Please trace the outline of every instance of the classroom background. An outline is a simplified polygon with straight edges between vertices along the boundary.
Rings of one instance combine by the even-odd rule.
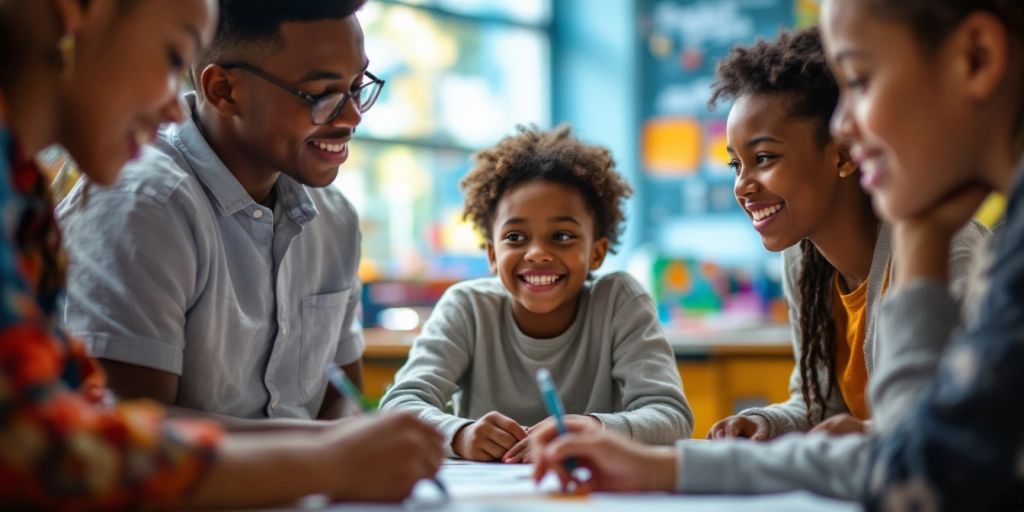
[[[653,296],[696,417],[694,437],[703,437],[713,422],[742,409],[787,400],[789,376],[794,366],[786,306],[781,289],[781,255],[767,252],[733,195],[733,172],[727,165],[725,130],[728,101],[709,111],[707,102],[716,64],[733,46],[775,36],[780,30],[817,23],[819,1],[815,0],[373,0],[359,12],[372,71],[388,82],[372,111],[365,116],[335,184],[358,209],[362,234],[362,320],[366,340],[364,388],[369,399],[379,399],[406,357],[414,337],[443,291],[455,281],[490,275],[480,237],[461,217],[463,200],[458,185],[471,166],[472,154],[515,132],[517,124],[550,128],[566,122],[582,140],[609,148],[636,192],[627,204],[627,222],[618,253],[610,256],[599,273],[625,269],[645,285]],[[68,161],[59,149],[43,152],[41,162],[60,178],[54,184],[58,198],[71,186],[73,173],[57,173]],[[1005,202],[996,196],[978,214],[987,225],[1000,216]]]
[[[628,205],[629,220],[621,249],[603,270],[630,269],[656,293],[663,322],[682,325],[723,316],[747,326],[778,319],[778,255],[767,254],[732,195],[733,176],[725,152],[725,120],[728,104],[709,112],[706,104],[716,62],[733,45],[772,36],[783,28],[815,22],[818,4],[811,0],[521,0],[513,3],[494,0],[385,0],[368,3],[360,15],[373,68],[388,81],[382,97],[360,127],[348,161],[335,185],[354,203],[361,216],[364,243],[361,276],[366,283],[364,324],[404,329],[424,319],[393,307],[427,305],[447,283],[489,274],[479,237],[461,218],[462,197],[457,184],[470,167],[472,153],[495,142],[521,124],[548,128],[561,123],[571,124],[582,139],[611,148],[621,172],[633,183],[637,193]]]
[[[780,255],[768,253],[732,195],[733,174],[727,165],[725,126],[728,103],[710,112],[706,105],[716,63],[735,44],[773,36],[781,29],[814,24],[819,11],[815,0],[375,0],[360,12],[373,71],[388,81],[381,98],[360,127],[335,185],[352,201],[361,216],[364,325],[367,329],[366,386],[368,394],[378,398],[405,357],[409,344],[443,290],[453,282],[490,274],[479,236],[461,219],[462,197],[457,184],[471,166],[471,154],[512,133],[519,124],[548,128],[568,122],[582,140],[608,147],[635,190],[621,247],[600,271],[628,270],[650,289],[678,359],[687,394],[698,418],[695,436],[703,436],[712,421],[741,408],[784,400],[793,361],[780,285]]]

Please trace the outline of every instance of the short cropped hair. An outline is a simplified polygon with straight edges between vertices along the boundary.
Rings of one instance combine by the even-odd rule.
[[[302,22],[345,18],[355,13],[365,4],[367,0],[219,0],[219,14],[217,30],[211,43],[197,62],[198,69],[225,59],[235,59],[239,53],[252,53],[271,52],[278,48],[281,42],[280,35],[280,26],[287,22]]]

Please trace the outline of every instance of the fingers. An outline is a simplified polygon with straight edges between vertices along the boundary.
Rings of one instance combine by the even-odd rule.
[[[570,435],[562,436],[552,442],[543,452],[544,457],[561,465],[568,458],[583,457],[587,459],[592,459],[600,454],[597,448],[601,443],[601,436],[585,434]]]
[[[716,423],[709,431],[707,438],[712,440],[718,439],[744,437],[754,440],[769,440],[769,432],[765,422],[755,417],[741,416],[737,415],[726,418]]]
[[[521,439],[518,439],[506,431],[494,426],[489,425],[481,429],[488,439],[502,447],[503,451],[507,451],[519,443]]]
[[[544,421],[530,428],[530,438],[532,443],[536,446],[543,446],[559,435],[556,425],[552,422]]]
[[[710,440],[719,438],[723,435],[723,421],[725,420],[720,420],[713,425],[706,435],[706,439]]]
[[[745,418],[734,418],[727,426],[725,430],[728,437],[748,437],[750,433],[750,425]]]
[[[408,446],[404,448],[410,453],[420,457],[435,471],[439,468],[446,455],[443,435],[430,425],[424,422],[413,415],[405,413],[383,416],[370,427],[388,436],[396,439],[403,436],[407,439]]]
[[[475,451],[481,452],[484,456],[483,460],[488,460],[492,461],[496,460],[500,460],[507,450],[490,439],[484,438],[480,438],[474,445]]]
[[[513,442],[507,445],[508,448],[528,436],[526,432],[519,423],[493,410],[480,419],[493,425],[513,438]]]
[[[527,437],[525,430],[515,421],[495,411],[491,411],[479,419],[476,429],[479,435],[488,439],[502,448],[502,456],[508,450]]]
[[[508,463],[518,463],[524,461],[524,456],[528,451],[530,443],[530,439],[523,439],[505,453],[503,462]]]
[[[547,473],[554,472],[560,483],[560,487],[563,491],[567,491],[573,482],[573,479],[570,473],[560,461],[545,456],[541,453],[536,459],[533,474],[533,479],[535,483],[539,483]]]

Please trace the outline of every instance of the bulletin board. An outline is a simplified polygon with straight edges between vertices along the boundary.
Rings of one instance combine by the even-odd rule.
[[[727,165],[725,122],[730,104],[724,103],[712,112],[706,107],[717,63],[736,44],[749,44],[757,39],[774,37],[781,29],[813,23],[817,18],[818,4],[813,0],[639,0],[638,5],[638,61],[640,70],[639,145],[645,232],[641,236],[656,247],[673,238],[673,226],[693,226],[700,223],[746,222],[733,197],[733,172]],[[736,232],[745,235],[754,234],[748,225],[743,227]],[[750,244],[749,252],[763,251],[759,244]]]

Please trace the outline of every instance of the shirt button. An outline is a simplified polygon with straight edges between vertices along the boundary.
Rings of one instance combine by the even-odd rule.
[[[252,214],[253,218],[258,219],[262,218],[263,215],[263,211],[259,209],[255,209]]]

